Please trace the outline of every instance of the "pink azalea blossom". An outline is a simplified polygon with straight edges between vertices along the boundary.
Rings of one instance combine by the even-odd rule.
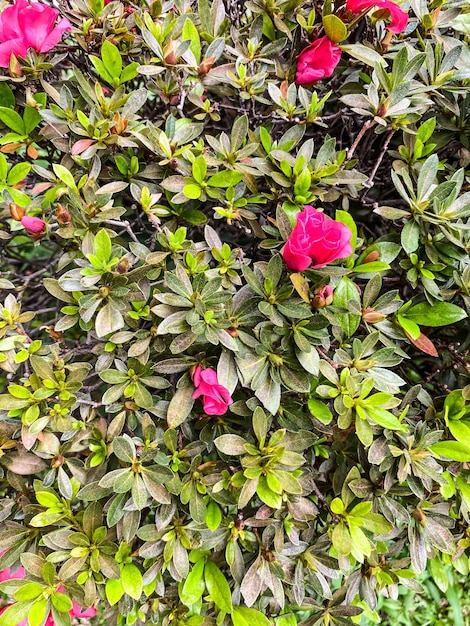
[[[338,259],[347,257],[352,253],[351,240],[352,234],[349,228],[343,223],[329,219],[320,211],[311,206],[307,205],[304,211],[297,214],[296,224],[290,235],[282,252],[284,260],[289,269],[300,272],[312,267],[313,269],[322,267]]]
[[[369,10],[375,7],[379,10],[387,10],[390,15],[391,23],[386,28],[395,33],[401,33],[406,28],[408,21],[408,13],[401,9],[396,3],[389,0],[346,0],[346,9],[354,13],[361,13],[362,11]]]
[[[215,370],[211,368],[202,369],[198,364],[193,375],[193,381],[196,389],[192,397],[194,400],[202,396],[203,407],[206,414],[211,415],[221,415],[225,414],[229,405],[233,403],[229,390],[218,383],[217,374]]]
[[[0,15],[0,67],[9,67],[11,54],[21,57],[27,57],[29,47],[40,53],[48,52],[57,45],[66,31],[70,31],[72,27],[68,19],[62,18],[56,23],[59,11],[47,5],[36,2],[29,3],[28,0],[16,0],[13,4],[7,7]]]
[[[299,85],[308,85],[324,78],[332,75],[341,58],[341,49],[332,41],[326,35],[316,40],[302,51],[297,58],[297,62],[295,83]]]

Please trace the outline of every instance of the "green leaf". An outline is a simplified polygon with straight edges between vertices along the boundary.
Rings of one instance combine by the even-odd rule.
[[[347,309],[350,301],[357,303],[360,307],[360,296],[354,283],[348,277],[343,277],[338,284],[334,296],[334,302],[335,306]],[[361,320],[361,316],[352,312],[345,313],[337,313],[335,316],[344,333],[349,337],[353,335],[357,329]]]
[[[105,587],[106,597],[109,603],[112,605],[116,604],[122,597],[124,593],[124,590],[120,579],[108,579]]]
[[[134,564],[126,564],[121,571],[121,581],[124,592],[134,599],[138,601],[142,593],[143,583],[142,575],[139,569]]]
[[[40,114],[34,107],[27,106],[24,110],[23,117],[25,129],[25,133],[29,135],[39,123],[42,119]]]
[[[52,166],[54,172],[59,179],[68,187],[77,193],[79,192],[76,186],[75,181],[72,175],[68,169],[63,166],[59,164],[54,163]]]
[[[107,39],[103,44],[101,50],[101,56],[106,69],[112,78],[118,79],[120,77],[122,70],[122,60],[121,55],[117,47],[109,41]]]
[[[113,441],[113,452],[117,458],[125,462],[133,463],[137,455],[135,446],[131,439],[127,435],[125,436],[116,437]]]
[[[205,590],[204,569],[205,565],[203,557],[194,564],[194,565],[191,571],[187,577],[180,592],[179,596],[182,603],[188,606],[190,606],[198,602]]]
[[[30,610],[28,614],[28,620],[29,626],[42,626],[46,617],[46,613],[48,612],[48,603],[45,598],[41,598],[34,603]]]
[[[202,190],[200,186],[194,183],[189,183],[184,186],[183,191],[184,196],[185,196],[189,199],[199,199],[202,193]]]
[[[15,111],[13,109],[2,106],[0,106],[0,120],[13,131],[21,135],[26,135],[28,134],[25,130],[24,122],[20,115]]]
[[[98,313],[95,322],[96,333],[98,337],[103,337],[106,335],[116,331],[125,326],[124,320],[120,311],[112,302],[108,302]]]
[[[439,442],[429,447],[430,450],[436,455],[453,461],[464,462],[470,461],[470,446],[461,442],[453,441],[442,441],[444,442]]]
[[[43,591],[43,587],[41,584],[34,582],[28,582],[15,592],[14,597],[17,601],[33,600],[37,598],[41,595]]]
[[[175,428],[184,422],[190,413],[194,403],[192,396],[194,392],[194,388],[190,385],[186,387],[178,389],[169,404],[167,415],[167,420],[169,428]]]
[[[232,602],[230,588],[228,583],[225,577],[213,561],[208,560],[204,570],[205,583],[208,591],[215,605],[222,611],[229,614],[232,610]]]
[[[219,506],[214,501],[210,501],[207,507],[205,518],[205,521],[208,528],[213,532],[219,527],[222,520],[222,513]]]
[[[438,301],[432,304],[425,302],[415,305],[405,311],[401,316],[422,326],[438,327],[452,324],[457,322],[466,318],[467,314],[465,310],[449,302]]]
[[[27,163],[20,163],[16,165],[9,171],[7,179],[7,184],[13,186],[23,180],[29,173],[31,169],[31,165]]]
[[[106,263],[110,260],[112,251],[112,244],[111,239],[108,233],[105,229],[101,229],[95,236],[94,241],[94,253],[97,258],[101,261]]]
[[[18,626],[27,616],[32,606],[32,602],[28,601],[22,602],[17,602],[13,604],[4,611],[1,616],[1,626]]]
[[[258,610],[251,608],[239,606],[234,606],[231,616],[234,626],[271,626],[271,621]]]
[[[347,38],[348,32],[346,25],[337,16],[333,14],[329,14],[322,17],[323,26],[326,34],[330,40],[336,43],[339,43]]]
[[[194,179],[197,183],[201,183],[204,181],[207,171],[207,164],[205,159],[203,155],[197,157],[192,165],[192,174]]]
[[[63,593],[58,592],[51,595],[51,600],[53,605],[59,612],[64,613],[69,612],[73,607],[71,599]]]
[[[191,19],[187,18],[184,24],[182,33],[182,37],[183,41],[188,40],[191,42],[190,49],[194,56],[197,64],[199,64],[201,59],[201,45],[200,38],[198,30]]]
[[[344,45],[340,48],[349,54],[349,55],[370,66],[374,68],[376,64],[383,65],[385,64],[385,61],[381,55],[370,47],[359,44],[354,44],[350,45]]]
[[[401,233],[401,243],[406,253],[409,254],[416,251],[419,245],[420,229],[418,223],[414,219],[410,219],[405,225]]]
[[[333,417],[331,412],[329,408],[323,401],[316,399],[310,398],[308,401],[308,407],[311,414],[317,419],[321,422],[326,425],[331,422]]]
[[[237,184],[242,180],[243,176],[241,173],[233,170],[223,170],[215,174],[208,179],[207,184],[212,187],[218,187],[225,188],[233,186]]]
[[[241,436],[233,434],[226,434],[218,437],[213,441],[218,450],[219,450],[224,454],[238,456],[246,453],[245,446],[246,442]]]

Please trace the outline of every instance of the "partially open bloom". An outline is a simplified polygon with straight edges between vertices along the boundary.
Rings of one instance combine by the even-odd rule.
[[[34,235],[40,234],[44,232],[46,228],[46,223],[42,219],[35,217],[29,216],[25,216],[21,218],[21,223],[26,230],[30,233]]]
[[[312,302],[312,306],[317,309],[323,308],[331,304],[332,304],[334,296],[332,287],[329,285],[328,285],[314,289],[314,296]]]
[[[297,271],[303,271],[309,267],[316,268],[322,267],[337,259],[347,257],[352,253],[351,238],[352,234],[349,228],[343,223],[326,218],[325,214],[311,206],[305,206],[305,210],[297,214],[297,222],[287,241],[282,254],[289,269]]]
[[[198,364],[193,375],[193,380],[195,387],[195,391],[192,397],[195,399],[202,397],[203,407],[206,414],[211,415],[221,415],[225,414],[229,405],[233,403],[229,390],[218,383],[217,374],[215,370],[211,368],[202,369]]]
[[[325,77],[331,76],[341,57],[341,49],[332,41],[326,35],[316,40],[309,46],[303,50],[297,58],[297,65],[295,81],[297,85],[311,84]]]
[[[30,3],[26,0],[16,0],[13,4],[7,7],[0,15],[0,67],[9,67],[11,54],[22,57],[27,57],[29,47],[40,53],[48,52],[60,41],[64,33],[72,28],[68,19],[62,18],[56,23],[59,11],[47,5],[36,2]]]
[[[346,9],[354,13],[361,13],[362,11],[369,10],[375,6],[379,10],[385,10],[389,12],[391,23],[386,28],[395,33],[401,33],[406,28],[408,21],[408,13],[401,9],[396,3],[389,0],[346,0]]]

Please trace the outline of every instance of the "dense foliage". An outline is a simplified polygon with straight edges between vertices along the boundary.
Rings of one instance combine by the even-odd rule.
[[[459,579],[470,571],[470,407],[468,314],[470,310],[470,182],[469,5],[418,0],[400,8],[389,0],[310,3],[300,0],[213,0],[59,1],[54,16],[17,0],[13,22],[4,11],[0,32],[0,234],[2,261],[0,324],[0,554],[1,592],[10,598],[1,625],[68,626],[81,608],[98,606],[107,624],[305,626],[379,622],[379,607],[406,590],[424,591],[416,576],[426,571],[444,592],[449,570]]]

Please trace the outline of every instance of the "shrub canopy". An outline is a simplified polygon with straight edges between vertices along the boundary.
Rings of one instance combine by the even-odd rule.
[[[450,2],[410,0],[409,17],[392,1],[311,4],[300,0],[110,2],[78,0],[59,3],[61,14],[30,22],[28,40],[13,44],[5,7],[0,35],[0,61],[6,57],[0,83],[0,242],[2,254],[0,325],[0,570],[8,571],[0,587],[11,603],[1,617],[2,625],[70,625],[74,607],[105,606],[105,618],[115,624],[252,626],[341,625],[378,620],[377,596],[396,598],[401,585],[419,593],[418,575],[428,567],[441,590],[446,588],[445,566],[469,573],[470,437],[468,312],[470,308],[469,213],[469,15]],[[17,28],[32,18],[27,1],[16,0],[23,13]],[[25,577],[10,579],[21,564]]]

